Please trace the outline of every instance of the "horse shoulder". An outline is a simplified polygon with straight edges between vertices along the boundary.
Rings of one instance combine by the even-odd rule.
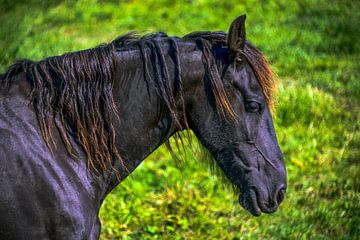
[[[98,193],[101,186],[89,176],[86,166],[85,161],[77,161],[70,158],[62,144],[56,144],[56,148],[52,153],[45,143],[41,134],[35,114],[28,98],[28,91],[24,82],[14,84],[8,92],[0,94],[0,190],[1,194],[0,201],[0,239],[22,238],[27,239],[46,239],[56,235],[60,239],[87,239],[98,219],[97,215],[101,200]],[[54,137],[59,140],[59,136]]]

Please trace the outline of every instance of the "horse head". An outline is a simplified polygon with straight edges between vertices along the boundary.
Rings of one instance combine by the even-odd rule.
[[[275,211],[283,200],[286,188],[286,172],[283,157],[277,141],[270,112],[272,101],[269,91],[273,82],[270,69],[262,55],[256,48],[246,41],[245,24],[245,15],[239,17],[231,24],[227,38],[227,46],[212,46],[211,50],[216,62],[220,62],[219,80],[223,86],[216,91],[207,91],[194,93],[188,102],[189,125],[202,144],[208,149],[215,159],[218,165],[222,169],[226,176],[240,191],[239,201],[242,206],[257,217],[261,212],[270,213]],[[211,85],[215,87],[216,79]]]

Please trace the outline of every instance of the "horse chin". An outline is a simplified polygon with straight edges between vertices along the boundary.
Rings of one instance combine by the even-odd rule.
[[[258,204],[256,194],[254,190],[252,189],[249,190],[239,195],[239,202],[242,207],[252,214],[252,215],[257,217],[261,215],[262,212]]]

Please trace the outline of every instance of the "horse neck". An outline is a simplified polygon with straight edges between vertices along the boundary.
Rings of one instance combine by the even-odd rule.
[[[126,51],[118,51],[115,56],[116,62],[115,75],[113,93],[120,121],[115,125],[117,133],[116,135],[118,148],[124,162],[126,169],[117,161],[115,167],[119,171],[120,179],[113,175],[109,189],[110,190],[132,172],[146,157],[179,130],[169,111],[165,110],[165,115],[160,112],[164,112],[162,101],[157,92],[156,84],[153,84],[153,79],[146,79],[144,76],[144,67],[140,50],[128,50]],[[201,52],[196,49],[195,44],[185,43],[178,42],[180,66],[181,71],[180,75],[182,80],[184,95],[198,83],[202,83],[204,71],[201,61]],[[168,81],[175,82],[175,64],[172,58],[167,54],[164,57],[167,64],[169,76]],[[165,53],[169,50],[169,45],[165,44],[162,46]],[[175,102],[179,102],[178,96]],[[147,51],[150,49],[143,49]]]

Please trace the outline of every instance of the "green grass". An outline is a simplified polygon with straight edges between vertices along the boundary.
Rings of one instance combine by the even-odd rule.
[[[277,97],[277,115],[275,123],[279,142],[284,154],[288,173],[288,188],[285,200],[276,213],[254,218],[237,204],[237,197],[209,172],[206,164],[200,164],[202,155],[196,151],[187,153],[187,160],[181,167],[181,171],[164,147],[158,149],[127,179],[114,190],[105,201],[100,213],[102,221],[102,239],[353,239],[358,239],[360,235],[360,117],[359,109],[360,97],[360,20],[359,1],[324,0],[268,1],[258,0],[236,1],[171,1],[167,0],[125,1],[42,1],[38,0],[8,1],[0,0],[0,73],[17,59],[26,58],[38,60],[51,55],[88,48],[113,39],[117,36],[133,30],[143,32],[164,31],[171,35],[181,35],[198,30],[226,30],[234,17],[247,12],[247,37],[267,55],[279,76],[279,91]]]

